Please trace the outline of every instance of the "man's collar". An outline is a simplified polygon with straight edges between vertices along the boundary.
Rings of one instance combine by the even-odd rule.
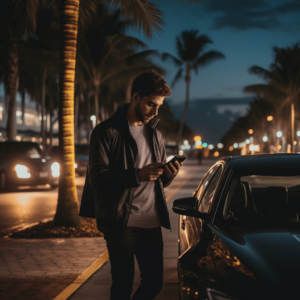
[[[114,115],[119,121],[124,122],[126,120],[127,116],[127,112],[130,105],[130,103],[126,103],[122,108],[118,108],[115,114]],[[160,120],[156,117],[155,117],[151,119],[147,124],[150,128],[155,129],[158,124]]]

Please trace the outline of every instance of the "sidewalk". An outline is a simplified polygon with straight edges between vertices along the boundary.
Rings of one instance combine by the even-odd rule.
[[[105,256],[106,248],[104,238],[95,238],[38,239],[34,240],[20,239],[0,239],[0,300],[51,299],[61,300],[70,299],[99,299],[104,300],[109,299],[110,279],[110,265]],[[171,206],[174,199],[191,195],[207,170],[213,163],[213,161],[204,161],[204,166],[199,167],[196,161],[192,160],[185,164],[179,175],[169,187],[165,189],[167,197],[171,220],[172,232],[163,229],[165,270],[164,279],[164,288],[156,299],[178,299],[178,285],[176,261],[177,257],[177,244],[178,216],[172,212]],[[139,271],[136,263],[135,283],[134,290],[139,282]],[[93,262],[99,263],[99,256],[103,255],[101,267]],[[193,177],[183,186],[181,185],[191,176]],[[81,287],[71,295],[70,291],[77,289]]]
[[[202,167],[197,166],[196,160],[194,166],[191,164],[181,171],[185,171],[186,175],[175,179],[171,186],[165,189],[168,201],[168,207],[170,214],[172,232],[163,228],[164,252],[164,282],[163,289],[155,299],[160,300],[166,299],[179,300],[179,290],[177,270],[178,244],[178,215],[173,212],[171,207],[174,200],[178,198],[191,196],[194,191],[197,187],[207,170],[213,163],[211,162],[207,163]],[[80,300],[84,299],[95,300],[109,300],[111,283],[110,264],[108,260],[101,268],[97,271],[70,297],[67,299],[74,300]],[[133,292],[138,287],[140,279],[139,278],[139,271],[137,262],[135,260],[135,274]],[[191,175],[192,177],[186,184],[174,193],[174,186],[180,187],[186,177],[190,177]]]

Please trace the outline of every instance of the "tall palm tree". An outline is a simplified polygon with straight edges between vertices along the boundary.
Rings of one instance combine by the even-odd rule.
[[[294,152],[295,108],[295,103],[299,101],[300,93],[300,44],[296,43],[290,47],[284,48],[273,47],[274,57],[274,62],[270,65],[270,71],[258,66],[253,66],[249,69],[249,73],[256,74],[268,82],[265,84],[250,85],[245,87],[243,91],[262,95],[266,99],[270,99],[270,101],[274,101],[275,94],[280,96],[281,100],[278,106],[278,114],[285,105],[290,105],[290,137],[291,151]]]
[[[74,86],[78,22],[83,16],[92,18],[83,9],[91,7],[92,0],[60,0],[60,61],[59,84],[60,101],[59,114],[59,142],[61,151],[61,172],[59,186],[59,192],[57,210],[54,219],[54,225],[75,226],[79,225],[77,193],[75,183],[74,158]],[[150,37],[154,29],[159,31],[163,22],[161,16],[163,15],[156,5],[144,0],[106,0],[107,2],[116,6],[120,4],[121,15],[127,18],[131,18],[138,27],[143,29],[147,36]],[[199,2],[199,0],[187,0],[187,2]],[[83,8],[79,19],[79,8]],[[92,11],[96,12],[96,8]]]
[[[19,72],[18,68],[19,52],[18,46],[20,38],[28,37],[30,32],[34,32],[36,28],[36,20],[39,4],[39,0],[31,0],[33,1],[21,0],[16,1],[8,0],[4,0],[0,2],[0,37],[2,46],[6,48],[6,55],[7,67],[5,79],[6,81],[7,93],[9,97],[8,111],[6,106],[5,108],[7,117],[7,125],[6,132],[8,140],[14,140],[16,135],[16,94],[17,96],[19,78],[18,76]]]
[[[184,79],[186,83],[186,99],[181,121],[177,138],[177,144],[179,148],[182,132],[183,126],[185,119],[188,107],[189,97],[189,91],[191,79],[191,72],[193,69],[197,76],[198,73],[198,68],[205,66],[218,59],[225,58],[223,54],[217,51],[211,50],[205,52],[205,48],[210,44],[212,44],[212,40],[205,35],[198,35],[198,30],[192,30],[188,31],[183,31],[176,39],[176,45],[178,58],[168,53],[162,53],[162,60],[171,60],[179,69],[172,82],[171,87],[173,87],[183,75],[185,71],[185,75]]]

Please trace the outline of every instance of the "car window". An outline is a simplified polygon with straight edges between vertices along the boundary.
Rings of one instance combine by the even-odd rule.
[[[209,171],[205,176],[205,177],[201,184],[198,188],[195,194],[199,201],[201,201],[202,196],[208,185],[211,179],[215,173],[216,169],[217,171],[218,166],[217,165],[210,169]]]
[[[300,224],[300,177],[299,170],[296,168],[292,170],[264,170],[263,174],[260,170],[250,171],[236,172],[230,183],[226,197],[223,210],[223,216],[226,221],[233,222],[241,222],[251,224],[251,226],[262,223],[273,224],[285,223],[284,224],[296,225]]]
[[[214,172],[214,176],[211,179],[205,192],[201,202],[200,203],[199,208],[199,212],[208,213],[209,213],[211,206],[214,194],[216,189],[223,170],[222,166],[219,166],[216,172]]]
[[[89,145],[75,145],[75,154],[78,155],[83,155],[88,156],[89,154]]]

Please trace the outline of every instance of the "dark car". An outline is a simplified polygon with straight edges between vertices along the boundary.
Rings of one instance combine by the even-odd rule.
[[[89,153],[89,144],[75,144],[75,162],[74,166],[75,168],[75,172],[80,176],[81,176],[85,175],[87,168]],[[52,146],[52,147],[48,155],[54,160],[60,163],[59,152],[59,146]]]
[[[78,173],[79,176],[82,176],[86,174],[89,156],[89,144],[75,144],[75,168],[76,166],[75,172]]]
[[[58,186],[59,167],[55,162],[48,157],[43,157],[42,152],[38,144],[33,142],[26,142],[9,141],[5,142],[0,142],[0,189],[4,190],[11,187],[35,185],[40,185],[49,184],[53,187]]]
[[[191,197],[174,200],[173,211],[179,214],[179,248],[178,269],[181,299],[219,299],[300,299],[299,287],[300,277],[300,154],[272,154],[270,155],[260,155],[229,157],[223,158],[211,167]]]

